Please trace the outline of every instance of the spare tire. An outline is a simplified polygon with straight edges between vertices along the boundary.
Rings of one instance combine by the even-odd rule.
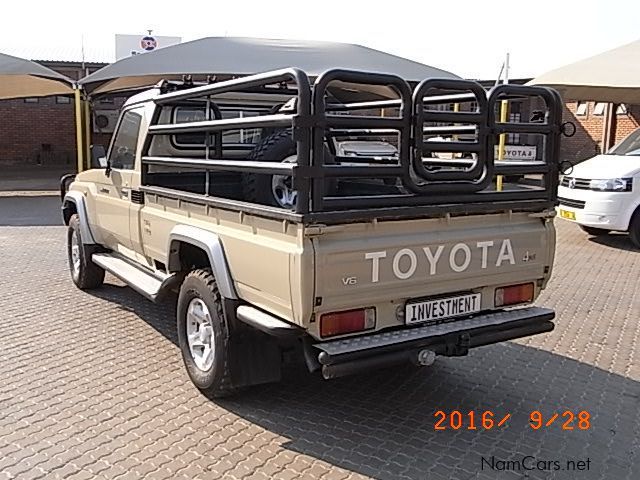
[[[247,201],[261,204],[286,208],[293,208],[297,199],[297,193],[293,188],[291,177],[281,175],[257,174],[245,174],[244,185],[244,196]],[[293,140],[291,130],[281,130],[266,137],[256,146],[247,159],[254,161],[277,162],[296,161],[296,144]]]
[[[290,209],[294,209],[297,201],[297,192],[293,187],[292,178],[286,175],[258,174],[251,173],[244,176],[243,187],[244,198],[250,202]],[[276,132],[266,137],[255,146],[247,160],[269,162],[297,162],[297,145],[293,139],[291,129]],[[332,162],[327,148],[325,146],[325,163]],[[332,185],[336,182],[330,181],[326,185]],[[326,190],[327,194],[331,189],[327,186]]]

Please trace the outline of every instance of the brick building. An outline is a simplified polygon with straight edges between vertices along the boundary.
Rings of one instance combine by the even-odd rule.
[[[57,96],[51,97],[30,98],[0,101],[0,166],[18,169],[41,168],[48,168],[73,171],[76,167],[76,146],[74,105],[72,96]],[[106,63],[86,63],[58,61],[37,61],[41,64],[76,80],[103,67]],[[116,99],[106,99],[96,102],[95,108],[116,110],[121,103]],[[96,140],[103,141],[110,135],[97,133]]]
[[[565,103],[563,117],[564,121],[572,121],[576,126],[576,134],[569,138],[563,138],[561,151],[563,159],[578,162],[602,152],[603,129],[605,125],[606,104],[604,102],[576,101]],[[614,122],[612,144],[617,143],[640,126],[640,105],[621,104],[612,106],[617,110],[611,120]]]
[[[76,160],[74,106],[72,97],[58,96],[54,97],[32,98],[0,101],[0,166],[22,170],[32,168],[75,171]],[[605,103],[584,102],[566,102],[564,109],[563,120],[573,122],[576,126],[576,133],[573,137],[562,139],[561,158],[576,162],[589,158],[602,150],[603,128],[605,124]],[[91,107],[93,112],[91,126],[93,143],[107,145],[120,107],[124,101],[123,97],[103,97],[93,101]],[[617,105],[614,117],[614,144],[640,126],[640,105]],[[89,63],[54,61],[40,61],[38,62],[73,79],[78,79],[106,65],[105,63]],[[540,107],[530,102],[511,102],[510,117],[511,121],[527,120],[534,110]],[[507,144],[536,144],[533,139],[518,135],[509,137]],[[482,81],[486,88],[493,86],[494,81]],[[512,83],[525,83],[530,79],[519,79]]]

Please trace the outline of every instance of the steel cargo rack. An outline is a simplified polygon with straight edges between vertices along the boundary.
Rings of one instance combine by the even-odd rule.
[[[543,87],[499,85],[487,93],[480,84],[469,80],[427,79],[416,85],[394,75],[337,69],[324,72],[311,84],[308,75],[295,67],[158,94],[154,99],[156,106],[143,147],[142,168],[142,189],[147,195],[164,196],[244,213],[308,224],[348,222],[507,211],[541,211],[553,208],[557,202],[559,140],[562,132],[562,103],[556,91]],[[208,187],[200,194],[154,185],[148,169],[153,166],[205,172],[207,187],[217,171],[234,172],[238,174],[287,175],[298,194],[294,210],[210,195]],[[295,162],[258,161],[225,157],[221,142],[223,133],[245,128],[258,129],[291,129],[297,153]],[[295,97],[295,109],[242,118],[221,118],[214,104],[222,94],[256,92],[271,95],[285,91]],[[335,138],[365,139],[384,138],[398,150],[392,158],[345,157],[335,153],[329,159],[326,154],[326,143]],[[523,162],[496,162],[494,153],[500,134],[524,134],[540,136],[539,159]],[[201,158],[149,154],[155,137],[197,132],[207,134]],[[500,122],[498,112],[502,100],[534,97],[545,113],[542,122]],[[159,123],[162,108],[190,101],[200,101],[207,106],[205,120],[182,123]],[[508,185],[501,191],[494,184],[497,175],[538,175],[541,179],[538,186]],[[342,189],[327,192],[327,181],[365,184],[371,179],[381,180],[380,185],[353,192]],[[332,90],[365,92],[366,100],[336,101]],[[465,111],[448,108],[452,104],[469,106]]]

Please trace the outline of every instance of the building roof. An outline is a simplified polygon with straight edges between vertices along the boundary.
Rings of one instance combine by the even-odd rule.
[[[33,46],[27,46],[13,45],[9,48],[5,49],[5,53],[17,56],[23,58],[47,62],[59,62],[80,63],[84,60],[85,63],[89,63],[108,64],[113,62],[114,58],[113,48],[99,47],[88,45],[82,46],[79,41],[78,45],[69,45],[63,46],[44,43]]]

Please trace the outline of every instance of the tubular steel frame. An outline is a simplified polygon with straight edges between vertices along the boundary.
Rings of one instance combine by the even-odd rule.
[[[289,68],[161,94],[153,100],[157,106],[152,117],[143,149],[141,190],[152,196],[165,196],[201,204],[294,222],[319,223],[366,221],[377,219],[496,212],[507,210],[536,211],[552,208],[557,203],[559,139],[561,133],[562,103],[558,93],[550,88],[513,85],[498,85],[488,95],[478,83],[466,80],[426,79],[412,90],[408,82],[393,75],[339,69],[329,70],[319,76],[312,87],[307,75],[299,69]],[[211,172],[223,170],[248,173],[290,175],[298,196],[295,211],[208,195],[208,187],[202,195],[148,184],[148,169],[150,165],[205,170],[207,188]],[[221,139],[223,132],[242,128],[291,128],[297,151],[297,163],[223,159]],[[211,119],[212,98],[221,93],[255,91],[275,84],[285,85],[296,98],[295,112],[269,114],[253,117],[222,119],[217,112]],[[365,135],[369,132],[373,135],[397,135],[398,160],[391,164],[361,157],[357,161],[370,161],[369,165],[341,165],[340,161],[353,161],[348,157],[336,157],[337,163],[325,163],[325,139],[332,136]],[[542,161],[522,162],[494,162],[495,139],[502,133],[540,134],[544,139]],[[326,179],[341,178],[399,178],[408,193],[342,196],[326,196]],[[148,154],[154,136],[206,132],[205,159],[151,156]],[[547,114],[545,123],[502,123],[496,120],[496,109],[499,101],[515,97],[537,97],[545,101]],[[341,104],[327,104],[328,89],[334,81],[392,88],[399,99]],[[161,108],[200,98],[206,99],[206,120],[197,122],[158,124]],[[494,175],[520,175],[542,174],[544,189],[500,192],[488,190]],[[475,161],[467,160],[468,169],[430,169],[424,158],[443,151],[475,154]],[[424,107],[444,102],[476,102],[477,110],[473,112],[433,111]],[[378,117],[358,115],[341,115],[336,113],[374,108],[397,108],[399,113],[396,117]],[[473,133],[474,141],[424,141],[424,135],[459,134]],[[453,123],[451,126],[425,126],[425,123]],[[211,136],[217,140],[211,149]]]

